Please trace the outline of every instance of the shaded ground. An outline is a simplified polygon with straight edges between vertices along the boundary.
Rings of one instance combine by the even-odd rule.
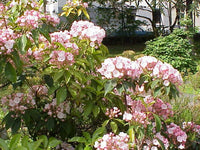
[[[127,44],[123,44],[119,43],[120,44],[110,45],[107,44],[106,46],[108,47],[110,54],[120,54],[124,51],[128,50],[132,50],[136,52],[142,52],[144,50],[145,46],[145,44],[143,43]]]

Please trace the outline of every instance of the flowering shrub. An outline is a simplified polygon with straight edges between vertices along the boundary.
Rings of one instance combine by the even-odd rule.
[[[14,87],[12,93],[0,98],[0,105],[7,110],[7,114],[3,120],[3,125],[14,133],[18,132],[25,129],[30,135],[34,139],[41,135],[53,136],[62,140],[64,142],[60,146],[72,144],[77,149],[131,149],[179,149],[190,148],[189,143],[195,143],[198,147],[199,131],[199,125],[191,123],[185,123],[183,127],[176,125],[172,119],[173,113],[172,107],[169,103],[165,102],[164,96],[170,99],[178,97],[178,86],[183,82],[180,73],[170,65],[150,56],[145,56],[133,61],[124,57],[106,58],[109,50],[101,43],[105,35],[105,31],[101,28],[88,21],[75,21],[69,30],[50,32],[49,27],[58,23],[59,20],[47,14],[40,12],[40,6],[37,2],[27,1],[13,1],[10,5],[17,3],[16,9],[0,5],[1,10],[4,17],[0,19],[2,23],[0,35],[0,45],[1,49],[0,58],[0,78],[2,82],[0,88],[10,86]],[[83,5],[82,1],[76,5],[77,0],[70,4],[74,10],[85,12],[85,9],[78,9],[79,5]],[[13,15],[10,11],[16,12]],[[194,135],[192,139],[190,134]],[[34,10],[31,8],[36,6]]]

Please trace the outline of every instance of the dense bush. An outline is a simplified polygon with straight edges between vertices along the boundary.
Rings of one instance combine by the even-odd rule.
[[[146,42],[146,47],[144,53],[144,54],[153,56],[170,64],[181,72],[183,72],[186,74],[187,74],[189,70],[190,72],[195,73],[196,71],[196,66],[197,66],[195,62],[192,58],[191,54],[192,50],[192,45],[188,39],[187,38],[187,33],[183,32],[185,31],[181,29],[177,29],[171,34],[167,36],[163,37],[159,37],[153,40]]]

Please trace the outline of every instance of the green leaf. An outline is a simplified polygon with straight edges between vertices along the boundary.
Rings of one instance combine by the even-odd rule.
[[[50,87],[54,86],[53,85],[53,78],[49,75],[44,75],[44,80],[46,84]]]
[[[47,130],[50,131],[54,128],[55,124],[55,122],[53,118],[49,118],[47,121],[46,127],[47,125]]]
[[[72,97],[75,98],[77,95],[77,91],[72,88],[68,88],[69,91]]]
[[[86,143],[86,139],[83,137],[74,137],[70,139],[69,138],[68,142],[73,142]]]
[[[39,140],[38,140],[30,144],[31,150],[37,150],[41,144],[43,140],[41,139]]]
[[[9,150],[9,149],[6,142],[2,139],[0,137],[0,149],[5,150]]]
[[[51,44],[51,38],[49,34],[48,27],[47,25],[43,24],[42,28],[39,29],[39,31]]]
[[[12,133],[16,133],[20,128],[21,124],[21,119],[19,118],[17,118],[14,122],[11,128],[12,132]]]
[[[14,149],[16,150],[29,150],[25,147],[23,146],[19,146]]]
[[[24,136],[21,141],[22,145],[22,146],[27,147],[28,147],[29,139],[29,137],[28,136]]]
[[[101,44],[100,47],[99,47],[103,54],[103,56],[106,56],[109,52],[108,48],[103,44]]]
[[[83,149],[86,150],[92,150],[92,147],[88,145]]]
[[[20,134],[17,134],[13,136],[10,142],[10,149],[14,149],[16,147],[20,140],[21,136]]]
[[[154,97],[157,97],[161,95],[161,87],[156,87],[154,91]]]
[[[169,86],[165,87],[166,96],[167,95],[169,95],[170,91],[170,86]]]
[[[93,111],[92,109],[94,117],[97,117],[100,112],[100,108],[98,106],[94,106]]]
[[[141,86],[144,82],[146,79],[146,77],[144,76],[142,76],[139,81],[139,86]]]
[[[113,132],[116,133],[118,130],[118,126],[115,122],[111,121],[113,122],[110,122],[110,125]]]
[[[130,140],[132,144],[135,140],[135,136],[134,127],[132,126],[130,127],[129,128],[128,132],[130,139]]]
[[[84,7],[82,10],[84,14],[88,19],[89,21],[90,19],[90,17],[86,9]]]
[[[32,30],[32,37],[37,47],[39,47],[39,41],[38,43],[39,37],[39,32],[36,28],[36,30]]]
[[[12,63],[11,65],[8,61],[5,67],[5,74],[6,78],[12,82],[16,82],[17,78],[17,76],[16,71],[12,65]]]
[[[84,109],[84,114],[83,112],[84,117],[87,117],[92,111],[94,105],[92,104],[94,103],[87,103]]]
[[[18,55],[17,51],[13,51],[12,53],[13,57],[13,60],[17,69],[16,69],[18,73],[19,71],[20,75],[22,72],[22,68],[23,70],[22,65],[23,63],[20,58],[19,53]]]
[[[160,119],[158,115],[154,114],[153,114],[155,119],[156,125],[156,131],[159,132],[160,132],[161,128],[162,128],[162,124]]]
[[[25,34],[23,34],[19,39],[18,43],[18,47],[19,49],[22,54],[25,54],[26,50],[25,50],[27,43],[27,38]]]
[[[83,135],[87,141],[91,140],[91,137],[89,133],[87,132],[83,132]]]
[[[66,71],[64,75],[66,84],[68,84],[71,78],[71,73],[67,71]]]
[[[4,117],[3,122],[5,121],[6,125],[6,126],[7,131],[10,127],[11,128],[14,123],[14,121],[15,121],[13,117],[11,117],[12,113],[11,112],[9,113]]]
[[[74,8],[69,8],[65,13],[66,17],[68,17],[71,12]]]
[[[77,12],[78,14],[78,16],[80,16],[82,12],[81,8],[80,10],[79,8]]]
[[[104,127],[101,127],[97,128],[94,132],[92,136],[92,142],[95,142],[97,138],[105,132],[106,128]]]
[[[104,127],[108,124],[110,120],[105,120],[102,125]]]
[[[51,137],[49,140],[49,142],[48,147],[53,148],[54,148],[61,143],[61,141],[56,139],[56,138]]]
[[[42,142],[45,149],[47,149],[48,145],[48,140],[47,136],[43,135],[39,136],[39,140],[40,139],[44,140]]]
[[[152,80],[151,88],[153,89],[158,85],[159,81],[160,80],[154,80],[153,82]]]
[[[53,78],[55,82],[59,80],[64,74],[64,71],[62,70],[57,72],[56,72],[53,77]]]
[[[59,104],[63,102],[67,97],[67,90],[65,86],[60,88],[59,88],[56,93],[57,104]]]
[[[112,91],[117,84],[116,80],[109,80],[105,83],[104,88],[105,88],[105,92],[104,96],[108,95],[106,94]]]

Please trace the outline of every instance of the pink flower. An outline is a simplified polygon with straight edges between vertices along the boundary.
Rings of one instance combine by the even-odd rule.
[[[177,148],[183,149],[185,148],[185,144],[187,139],[187,135],[183,130],[182,131],[180,127],[173,123],[171,123],[171,124],[167,126],[167,133],[170,139],[171,137],[173,144],[177,145],[179,147]]]
[[[16,24],[17,22],[19,26],[24,27],[30,29],[34,29],[38,27],[42,24],[42,20],[40,19],[44,18],[44,15],[39,12],[40,11],[32,10],[27,10],[23,13],[25,14],[21,16],[16,20]]]
[[[120,147],[120,150],[128,150],[129,148],[129,143],[128,145],[129,140],[129,136],[126,133],[120,132],[119,135],[115,135],[112,133],[110,133],[105,135],[97,141],[95,143],[94,147],[98,150],[118,150]]]
[[[105,32],[104,29],[100,28],[99,26],[95,26],[92,22],[85,21],[79,20],[81,21],[77,21],[73,22],[73,23],[71,27],[70,33],[73,37],[77,37],[77,36],[81,39],[87,39],[93,42],[95,42],[93,44],[92,42],[92,47],[94,47],[94,44],[95,43],[99,45],[100,45],[102,41],[105,36]]]

